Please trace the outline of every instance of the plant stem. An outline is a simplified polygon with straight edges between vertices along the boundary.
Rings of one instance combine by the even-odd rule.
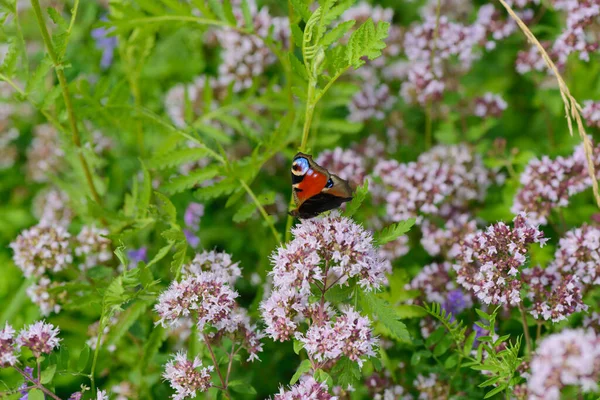
[[[56,400],[62,400],[58,396],[45,387],[38,381],[35,380],[23,371],[16,366],[12,367],[23,376],[23,377],[34,385],[34,388],[36,388],[42,391],[49,396]]]
[[[243,179],[239,179],[239,181],[242,186],[246,191],[253,201],[259,210],[259,211],[269,227],[273,235],[278,243],[282,241],[279,233],[276,229],[271,218],[269,216],[264,208],[250,187],[246,183]]]
[[[227,397],[227,398],[231,399],[228,389],[227,384],[223,377],[214,353],[210,344],[209,339],[206,334],[202,333],[203,338],[206,345],[208,349],[215,368],[217,372],[222,385],[224,391]]]
[[[72,134],[72,140],[77,149],[80,162],[87,182],[92,195],[96,203],[101,204],[101,199],[95,187],[89,166],[81,151],[81,142],[73,105],[72,104],[67,81],[64,72],[64,67],[55,50],[44,19],[42,13],[39,0],[31,0],[32,7],[34,10],[46,49],[53,62],[55,71],[62,91],[63,98],[67,112]]]
[[[527,354],[531,354],[532,348],[531,339],[528,328],[525,310],[522,303],[519,303],[519,308],[521,315],[523,328],[526,341],[526,346]]]
[[[96,342],[92,364],[89,377],[91,382],[91,387],[92,393],[95,393],[95,371],[101,345],[102,334],[104,331],[104,326],[102,322],[104,318],[101,315],[98,331],[98,336]]]

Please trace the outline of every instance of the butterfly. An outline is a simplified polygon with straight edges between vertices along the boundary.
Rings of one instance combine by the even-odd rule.
[[[343,203],[352,200],[352,189],[348,181],[342,179],[334,174],[330,174],[327,170],[313,161],[312,156],[302,153],[297,153],[293,160],[291,169],[293,196],[297,208],[290,211],[290,215],[302,219],[307,219],[312,218],[323,212],[340,207]]]

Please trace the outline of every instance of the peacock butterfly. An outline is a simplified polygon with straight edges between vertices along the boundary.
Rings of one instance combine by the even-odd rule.
[[[352,200],[352,189],[348,181],[344,180],[337,176],[329,173],[326,169],[314,162],[311,155],[301,153],[297,153],[294,158],[291,169],[293,196],[297,208],[289,212],[292,216],[303,219],[307,219],[312,218],[323,212],[340,207],[343,203]]]

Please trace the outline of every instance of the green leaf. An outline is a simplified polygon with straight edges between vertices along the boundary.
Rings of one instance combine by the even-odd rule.
[[[173,194],[181,192],[191,188],[201,183],[213,178],[218,175],[219,171],[216,167],[208,167],[206,168],[192,171],[187,175],[181,175],[164,184],[162,189],[169,194]]]
[[[210,186],[200,188],[193,193],[198,199],[203,200],[207,200],[223,196],[231,193],[235,190],[239,188],[239,183],[234,181],[233,179],[227,179],[227,178]]]
[[[446,353],[450,348],[453,342],[452,337],[449,335],[445,335],[442,339],[436,346],[433,352],[434,356],[438,357]]]
[[[476,337],[476,333],[474,330],[467,338],[464,345],[463,350],[463,355],[467,356],[467,354],[468,356],[473,348],[473,345]]]
[[[147,340],[145,341],[143,351],[143,355],[138,366],[140,370],[145,372],[150,363],[158,352],[163,343],[167,337],[167,333],[165,329],[160,325],[156,325]]]
[[[325,382],[329,388],[333,386],[333,380],[329,374],[323,370],[318,368],[315,372],[314,377],[317,382]]]
[[[77,370],[78,372],[82,372],[86,367],[88,363],[90,356],[91,352],[91,348],[87,345],[81,350],[77,363]]]
[[[45,398],[44,392],[39,389],[33,389],[29,391],[27,395],[28,400],[44,400]]]
[[[138,301],[119,315],[118,322],[111,327],[109,334],[106,340],[106,345],[108,346],[115,345],[119,340],[125,336],[130,328],[146,310],[148,308],[148,304]]]
[[[306,359],[301,362],[296,371],[290,381],[290,385],[294,385],[299,379],[301,376],[310,371],[312,367],[311,364],[310,360]]]
[[[0,69],[4,74],[8,76],[13,76],[16,66],[18,54],[18,50],[17,40],[12,40],[10,43],[2,64],[0,67]]]
[[[381,246],[396,239],[401,236],[408,232],[416,222],[415,218],[409,218],[409,219],[396,223],[385,228],[379,232],[375,234],[374,240],[377,245]]]
[[[175,242],[175,251],[171,265],[171,271],[177,276],[178,276],[181,268],[185,260],[187,252],[188,245],[186,239]]]
[[[363,57],[367,57],[369,60],[373,60],[381,55],[381,51],[387,46],[384,41],[387,37],[390,24],[386,22],[380,21],[375,25],[370,17],[355,31],[354,31],[350,37],[346,51],[348,62],[356,69],[365,64]]]
[[[224,0],[222,1],[223,5],[223,12],[226,19],[232,26],[236,26],[237,25],[237,21],[233,12],[232,3],[231,5],[231,0]]]
[[[200,147],[190,147],[186,148],[178,149],[165,153],[154,156],[146,161],[148,168],[155,169],[163,169],[178,166],[190,162],[197,161],[207,156],[207,152],[206,148]]]
[[[321,45],[326,47],[336,42],[343,36],[355,25],[356,21],[350,20],[341,23],[331,30],[325,34],[320,42]]]
[[[221,0],[208,0],[209,6],[212,11],[219,19],[224,20],[225,20],[224,12],[223,7],[221,3]]]
[[[368,181],[365,181],[363,185],[358,187],[353,195],[353,199],[347,204],[346,209],[343,214],[345,217],[350,217],[356,213],[366,198],[368,191]]]
[[[389,331],[393,338],[399,341],[407,343],[411,343],[411,338],[405,324],[399,321],[399,317],[395,310],[384,300],[373,293],[361,293],[361,303],[368,314],[376,317]]]
[[[251,32],[254,30],[254,26],[253,19],[250,8],[248,2],[248,0],[242,0],[241,3],[241,7],[244,20],[245,24],[245,28]]]
[[[228,383],[228,388],[237,393],[244,394],[256,395],[257,393],[253,386],[247,381],[237,380],[233,380]]]
[[[352,296],[353,290],[354,292],[354,287],[350,285],[347,286],[343,285],[335,285],[327,290],[325,294],[326,300],[332,303],[337,304],[348,301]]]
[[[163,215],[167,217],[167,221],[172,224],[176,223],[176,208],[168,197],[159,192],[155,191],[154,194],[159,212]]]
[[[293,6],[294,10],[305,22],[309,20],[312,14],[310,10],[306,1],[304,0],[290,0],[290,2]]]
[[[291,63],[292,70],[296,75],[304,81],[308,81],[308,77],[305,66],[301,62],[293,53],[289,53],[290,65]]]
[[[140,192],[139,193],[139,198],[137,204],[137,218],[142,218],[146,217],[150,203],[151,196],[152,190],[152,180],[150,176],[149,172],[143,162],[142,163],[143,179]]]
[[[164,258],[169,252],[173,246],[174,244],[173,242],[169,242],[169,243],[161,248],[153,258],[147,265],[149,267],[155,264]]]
[[[480,318],[486,321],[489,321],[491,318],[491,316],[483,311],[477,308],[475,308],[475,311]]]
[[[57,368],[57,364],[52,364],[43,370],[41,374],[41,383],[45,385],[51,382],[55,374]]]
[[[302,30],[298,25],[299,24],[292,24],[291,27],[291,31],[293,40],[295,45],[300,48],[302,47],[303,40],[303,36],[304,34]]]
[[[425,310],[418,306],[409,304],[403,304],[395,307],[397,315],[402,319],[411,318],[420,318],[426,316],[427,314]]]
[[[246,203],[239,207],[235,214],[233,216],[233,221],[236,223],[240,223],[250,219],[256,210],[256,206],[255,203],[251,202],[252,203]]]
[[[294,339],[293,342],[293,349],[296,354],[299,354],[300,352],[300,350],[302,350],[304,346],[304,344],[298,340]]]
[[[428,347],[432,347],[442,340],[442,338],[446,335],[446,331],[444,326],[439,326],[437,329],[428,336],[425,342],[425,346]]]
[[[507,384],[505,383],[503,383],[489,392],[484,396],[484,400],[485,399],[489,398],[503,391],[507,388]]]
[[[359,380],[361,376],[360,369],[357,362],[352,361],[346,357],[342,357],[334,366],[331,372],[337,379],[337,385],[338,385],[345,389],[349,386],[354,386]]]
[[[62,31],[66,31],[68,28],[68,24],[55,8],[49,7],[47,9],[48,14],[50,18]]]

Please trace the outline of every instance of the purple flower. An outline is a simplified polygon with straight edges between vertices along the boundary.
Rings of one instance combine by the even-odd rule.
[[[28,400],[28,380],[25,380],[19,389],[19,393],[23,395],[19,400]],[[25,374],[31,379],[35,380],[33,377],[33,368],[26,366],[24,369]]]
[[[92,30],[91,35],[94,40],[95,40],[97,49],[102,50],[102,56],[100,65],[102,69],[107,69],[112,63],[113,59],[114,51],[118,44],[117,37],[115,36],[109,36],[113,29],[108,29],[104,27],[100,27]],[[102,20],[106,20],[104,17]]]
[[[585,100],[584,103],[584,107],[582,111],[582,115],[586,122],[588,126],[593,127],[600,128],[600,101]]]
[[[147,247],[142,247],[138,249],[127,250],[127,255],[130,261],[135,265],[136,265],[140,262],[147,262]]]
[[[196,391],[205,392],[211,387],[211,373],[215,367],[209,366],[202,369],[202,363],[198,357],[195,357],[193,361],[188,360],[186,352],[181,351],[175,355],[174,359],[170,360],[167,364],[163,376],[170,384],[172,388],[176,390],[176,394],[172,398],[176,400],[181,400],[190,397],[196,397]]]
[[[320,383],[311,376],[309,375],[303,375],[298,383],[290,387],[288,391],[284,391],[284,387],[280,388],[280,393],[274,396],[274,400],[302,400],[306,399],[323,400],[337,400],[337,397],[333,396],[328,392],[328,388],[325,382]]]
[[[204,214],[204,209],[205,211],[204,205],[200,203],[195,203],[193,202],[188,205],[184,214],[184,222],[187,228],[196,233],[199,229],[199,225],[201,218]]]
[[[241,277],[241,270],[239,266],[239,262],[233,262],[231,255],[225,252],[209,251],[205,251],[196,255],[190,264],[184,266],[182,271],[186,274],[199,274],[204,271],[208,271],[213,273],[229,283],[229,285],[233,286],[237,279]]]
[[[39,321],[30,325],[25,329],[21,330],[16,340],[19,346],[26,347],[30,349],[35,357],[37,358],[44,354],[49,354],[56,348],[59,346],[60,338],[58,338],[59,328],[55,328],[52,324],[46,323],[43,321]]]
[[[200,238],[196,236],[193,232],[187,229],[184,229],[184,234],[187,241],[190,246],[190,247],[195,248],[199,246],[200,242]]]
[[[548,400],[559,400],[561,396],[561,390],[567,386],[577,386],[585,393],[598,391],[598,380],[600,376],[600,338],[591,330],[586,331],[582,329],[574,330],[569,329],[549,336],[541,342],[531,362],[531,373],[527,383],[531,400],[543,399]]]
[[[463,291],[459,289],[455,289],[447,293],[446,301],[443,303],[443,307],[447,312],[452,314],[453,316],[458,314],[471,305],[472,305],[472,301]]]
[[[0,330],[0,368],[10,365],[15,365],[17,361],[15,343],[14,337],[15,331],[12,326],[6,323],[4,329]]]

